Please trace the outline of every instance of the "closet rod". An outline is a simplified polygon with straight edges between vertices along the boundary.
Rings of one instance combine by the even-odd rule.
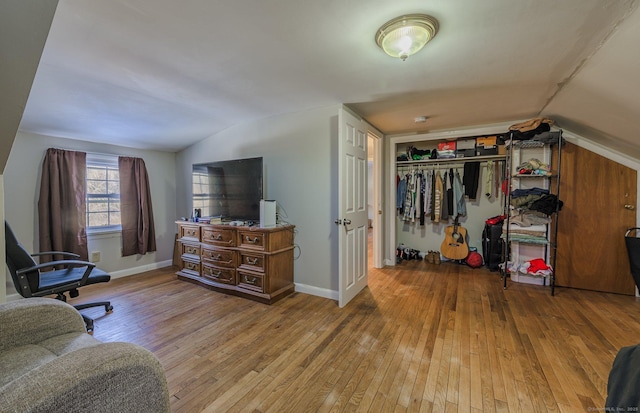
[[[507,155],[488,155],[486,156],[480,156],[461,158],[450,158],[430,159],[426,160],[406,161],[396,161],[396,167],[404,166],[408,166],[424,164],[463,164],[467,162],[481,161],[494,160],[505,160]]]

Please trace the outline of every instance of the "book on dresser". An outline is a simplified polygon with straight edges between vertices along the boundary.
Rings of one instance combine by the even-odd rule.
[[[195,283],[207,288],[220,292],[239,296],[268,304],[272,303],[294,292],[293,272],[294,226],[290,225],[267,228],[181,221],[177,221],[180,250],[180,268],[177,273],[179,279]]]

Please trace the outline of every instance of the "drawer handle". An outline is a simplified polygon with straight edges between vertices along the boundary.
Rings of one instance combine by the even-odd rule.
[[[211,239],[214,240],[222,240],[223,237],[221,233],[217,233],[219,234],[211,234]]]
[[[254,244],[258,243],[260,239],[259,237],[255,237],[252,239],[248,236],[246,236],[246,242],[253,244]]]
[[[195,254],[197,251],[197,249],[195,248],[187,248],[187,253],[191,254]]]
[[[186,266],[187,269],[191,269],[192,270],[196,268],[196,264],[192,263],[187,263]]]
[[[215,271],[217,272],[212,272],[212,276],[216,278],[219,278],[222,273],[220,272],[222,271]]]
[[[218,255],[214,257],[212,255],[211,259],[214,261],[221,262],[229,264],[233,261],[231,260],[224,261],[222,256],[223,255],[219,254]]]
[[[257,281],[257,279],[256,277],[252,277],[251,281],[248,276],[245,275],[244,278],[246,283],[251,285],[255,285]]]
[[[255,265],[258,263],[258,258],[246,257],[246,261],[248,263],[246,264]]]

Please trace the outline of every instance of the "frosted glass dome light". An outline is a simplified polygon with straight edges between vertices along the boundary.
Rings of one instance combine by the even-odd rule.
[[[438,30],[438,23],[436,19],[431,16],[423,14],[411,14],[392,19],[383,25],[376,33],[376,43],[390,56],[402,59],[403,61],[420,50],[434,37]]]

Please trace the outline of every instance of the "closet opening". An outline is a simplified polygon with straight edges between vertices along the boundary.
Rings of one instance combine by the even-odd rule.
[[[440,261],[454,261],[458,259],[442,256],[442,247],[452,234],[456,235],[461,232],[465,234],[464,242],[460,247],[483,254],[483,232],[487,219],[504,214],[505,197],[502,187],[505,171],[505,152],[499,153],[503,148],[484,146],[484,139],[503,132],[504,126],[496,126],[463,131],[430,133],[421,135],[390,137],[388,150],[387,197],[388,234],[385,252],[387,265],[401,265],[402,260],[398,260],[398,248],[413,250],[424,260],[431,251],[439,253]],[[412,198],[414,203],[407,211],[401,197],[407,197],[406,192],[399,196],[399,189],[403,180],[404,184],[423,185],[421,190],[414,190],[414,194],[422,193],[426,198]],[[449,207],[446,214],[441,208],[434,212],[433,207],[438,203],[431,197],[435,182],[442,182],[444,187],[439,194],[446,193]],[[446,245],[457,247],[456,242],[447,242]],[[465,231],[448,231],[451,227]],[[433,151],[438,151],[437,156],[433,156]],[[439,157],[445,153],[451,156]],[[424,195],[424,189],[431,192]],[[420,181],[410,181],[417,177]],[[453,249],[449,254],[455,256]],[[441,207],[443,199],[439,200]]]

